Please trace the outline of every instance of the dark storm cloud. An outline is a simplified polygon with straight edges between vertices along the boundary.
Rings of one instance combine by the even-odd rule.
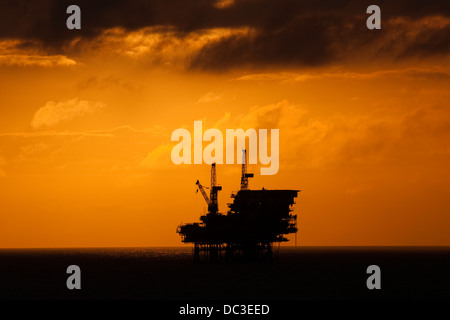
[[[175,28],[179,37],[201,30],[213,28],[248,27],[256,31],[248,35],[241,34],[223,38],[204,47],[190,59],[190,68],[209,70],[219,70],[245,66],[252,67],[279,66],[314,66],[340,62],[353,56],[367,56],[371,57],[391,55],[395,58],[422,57],[448,54],[450,50],[450,27],[417,29],[415,38],[408,35],[409,25],[394,23],[398,17],[410,24],[427,17],[439,16],[450,18],[450,1],[441,0],[427,1],[413,0],[407,1],[309,0],[236,0],[233,5],[221,9],[214,6],[215,0],[156,0],[152,1],[136,0],[44,0],[40,1],[18,0],[0,0],[0,38],[19,38],[31,43],[39,42],[50,51],[60,52],[66,43],[76,37],[93,38],[106,29],[116,27],[132,30],[153,26],[165,26]],[[80,5],[82,12],[82,31],[71,31],[66,29],[66,7],[71,4]],[[382,30],[370,31],[366,28],[366,8],[371,4],[378,4],[382,10]]]

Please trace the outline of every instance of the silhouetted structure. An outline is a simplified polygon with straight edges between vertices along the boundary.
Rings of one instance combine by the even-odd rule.
[[[212,163],[210,197],[206,194],[205,187],[197,180],[197,185],[208,205],[208,213],[200,217],[201,223],[184,224],[178,227],[177,231],[182,237],[182,241],[186,243],[194,243],[194,259],[199,262],[202,251],[205,260],[213,261],[225,259],[226,261],[233,260],[271,260],[273,256],[272,244],[288,241],[283,235],[297,232],[297,216],[291,213],[294,200],[298,194],[299,190],[248,190],[248,181],[253,175],[246,172],[246,153],[244,149],[244,158],[242,166],[241,189],[230,197],[235,199],[229,206],[229,212],[225,215],[218,212],[217,194],[222,188],[217,186],[216,171],[216,164]]]

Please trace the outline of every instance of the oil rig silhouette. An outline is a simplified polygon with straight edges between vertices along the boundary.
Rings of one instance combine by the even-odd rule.
[[[217,184],[216,169],[215,162],[211,167],[211,185],[209,198],[204,187],[197,179],[196,184],[203,196],[208,206],[208,213],[200,217],[201,222],[186,224],[178,226],[177,231],[181,236],[184,243],[194,243],[194,261],[201,261],[201,255],[205,261],[264,261],[273,259],[273,244],[289,241],[283,235],[297,233],[297,215],[291,214],[294,199],[298,194],[299,190],[252,190],[248,189],[248,180],[253,177],[253,173],[247,173],[246,150],[243,150],[242,172],[240,190],[235,194],[230,195],[235,200],[228,204],[229,210],[227,214],[220,214],[218,208],[218,192],[223,188]]]

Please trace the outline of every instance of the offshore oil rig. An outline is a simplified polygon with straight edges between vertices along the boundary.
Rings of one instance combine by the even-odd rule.
[[[218,208],[218,192],[223,188],[217,184],[216,169],[215,162],[211,167],[211,178],[210,195],[208,196],[203,185],[197,180],[196,185],[203,196],[208,206],[208,213],[200,217],[201,222],[181,225],[177,228],[177,232],[182,236],[182,243],[194,243],[194,261],[201,261],[201,255],[205,261],[248,261],[273,260],[273,244],[288,241],[283,235],[297,233],[297,215],[291,214],[294,199],[298,194],[299,190],[252,190],[248,189],[248,180],[253,177],[253,173],[247,173],[246,154],[244,149],[243,154],[241,182],[240,190],[235,194],[230,195],[235,200],[228,204],[229,210],[227,214],[220,214]]]

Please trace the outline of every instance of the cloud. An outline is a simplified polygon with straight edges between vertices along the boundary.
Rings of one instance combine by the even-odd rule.
[[[212,28],[192,31],[188,33],[181,33],[171,26],[154,26],[131,31],[120,27],[117,27],[105,30],[95,38],[89,39],[76,39],[66,46],[66,50],[74,54],[78,54],[81,52],[86,55],[105,58],[105,57],[118,56],[135,61],[141,61],[166,66],[186,68],[190,63],[193,56],[197,55],[199,51],[207,45],[233,36],[250,34],[254,31],[248,27],[232,28]]]
[[[171,151],[173,147],[173,144],[163,144],[158,146],[153,150],[149,153],[147,155],[140,163],[140,167],[147,169],[153,169],[160,170],[172,164],[172,161],[170,155]]]
[[[163,64],[178,59],[180,54],[184,57],[183,64],[187,69],[218,72],[238,68],[256,69],[271,67],[313,67],[338,64],[377,64],[381,61],[396,63],[401,60],[446,57],[450,54],[450,2],[437,0],[428,1],[412,0],[391,1],[380,0],[376,3],[382,8],[382,30],[371,31],[366,28],[366,7],[372,3],[367,1],[351,0],[337,3],[333,0],[276,0],[222,0],[218,1],[202,0],[185,1],[181,0],[139,0],[106,2],[81,0],[77,3],[82,9],[82,30],[73,31],[65,29],[65,10],[71,2],[67,0],[46,0],[36,3],[23,0],[4,2],[0,3],[0,39],[22,39],[25,47],[38,43],[52,55],[70,56],[83,51],[87,43],[92,46],[92,52],[101,47],[107,50],[135,59],[149,59],[152,63]],[[251,32],[235,32],[222,36],[228,30],[248,30]]]
[[[262,73],[248,74],[232,79],[232,81],[254,81],[258,82],[273,81],[287,84],[292,83],[316,80],[370,80],[391,78],[425,80],[433,80],[450,81],[450,69],[439,66],[435,66],[433,67],[411,67],[402,69],[380,70],[369,72],[357,72],[341,71],[306,73],[284,72]]]
[[[96,89],[100,90],[120,88],[130,91],[134,91],[137,90],[136,86],[130,81],[128,81],[113,75],[109,75],[104,77],[93,76],[86,79],[82,81],[80,81],[76,84],[76,88],[79,90]]]
[[[48,55],[36,41],[29,42],[18,40],[9,40],[0,41],[0,66],[13,66],[28,67],[32,66],[43,67],[69,67],[79,65],[76,61],[67,57],[67,56],[59,54],[55,55]]]
[[[209,119],[202,119],[204,128],[216,128],[224,132],[226,129],[239,128],[246,130],[251,128],[256,129],[280,129],[278,128],[290,129],[295,128],[299,122],[307,113],[305,106],[297,104],[293,104],[286,99],[279,102],[262,106],[255,106],[251,107],[245,112],[232,115],[229,111],[216,121],[213,121]],[[179,126],[183,128],[190,128],[192,124]]]
[[[447,107],[431,104],[418,103],[407,108],[390,105],[349,114],[334,113],[325,115],[316,114],[312,107],[293,103],[287,100],[283,100],[279,102],[262,106],[254,106],[244,113],[232,115],[228,112],[216,122],[204,121],[204,128],[217,128],[223,131],[228,128],[280,129],[280,168],[298,168],[309,169],[349,167],[367,167],[381,164],[390,166],[394,164],[402,166],[406,163],[420,164],[427,159],[446,159],[450,154],[450,124]]]
[[[57,102],[51,101],[48,102],[36,112],[31,122],[31,126],[35,129],[43,127],[52,127],[62,122],[67,121],[101,110],[105,105],[101,102],[92,102],[75,98],[75,99]]]
[[[75,172],[105,175],[111,174],[116,182],[121,180],[128,176],[140,175],[148,173],[148,169],[158,168],[164,165],[165,158],[170,164],[170,149],[167,158],[164,157],[164,147],[157,147],[170,141],[170,130],[157,126],[141,129],[137,129],[130,126],[123,126],[106,130],[78,131],[49,131],[0,133],[0,144],[2,148],[2,159],[0,156],[0,170],[2,170],[7,159],[8,173],[27,172],[33,172],[37,170],[41,173],[49,174],[56,173],[71,173]]]
[[[216,102],[222,100],[222,99],[224,95],[223,93],[211,92],[209,92],[201,96],[197,102],[197,104],[203,103],[207,103]]]
[[[285,130],[284,139],[289,142],[289,153],[285,154],[292,160],[297,157],[303,168],[361,166],[365,168],[369,166],[381,164],[388,165],[396,164],[402,166],[406,163],[421,163],[431,159],[443,158],[450,156],[450,148],[448,142],[450,138],[450,124],[445,107],[420,105],[405,109],[379,108],[370,112],[348,115],[335,114],[328,117],[308,116],[296,127],[291,130]]]
[[[28,138],[53,137],[111,137],[122,137],[143,138],[167,136],[169,135],[168,130],[158,125],[141,130],[136,129],[130,126],[126,125],[107,130],[76,131],[48,131],[26,132],[20,132],[0,133],[0,137],[21,138],[27,139]]]
[[[217,0],[217,1],[214,5],[216,8],[223,9],[231,7],[236,2],[233,0]]]
[[[49,56],[44,56],[22,55],[0,55],[0,65],[28,67],[28,66],[51,67],[56,67],[69,66],[73,66],[77,65],[77,62],[73,60],[61,55]]]
[[[302,106],[290,103],[288,100],[284,100],[277,103],[264,106],[254,106],[245,114],[237,117],[238,124],[240,128],[269,129],[287,128],[291,129],[295,128],[296,124],[307,112]]]

